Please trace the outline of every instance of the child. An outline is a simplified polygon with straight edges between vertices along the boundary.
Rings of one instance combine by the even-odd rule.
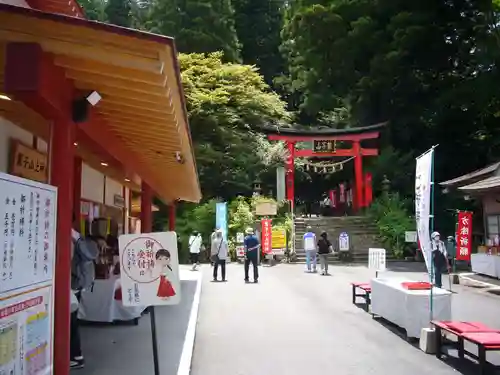
[[[170,281],[167,277],[168,275],[167,269],[171,271],[173,270],[170,266],[170,260],[171,256],[169,251],[165,249],[159,249],[156,253],[155,257],[158,265],[161,267],[160,276],[160,281],[157,293],[157,296],[162,299],[165,300],[176,295],[176,293]]]

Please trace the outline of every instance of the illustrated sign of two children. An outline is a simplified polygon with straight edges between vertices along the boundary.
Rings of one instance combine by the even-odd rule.
[[[156,240],[152,238],[142,237],[133,240],[124,248],[122,262],[124,271],[130,279],[140,284],[157,284],[156,297],[162,301],[166,301],[175,296],[176,292],[172,281],[175,276],[171,265],[172,255],[170,251],[166,249]]]

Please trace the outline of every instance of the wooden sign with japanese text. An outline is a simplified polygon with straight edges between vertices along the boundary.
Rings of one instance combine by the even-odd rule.
[[[462,211],[458,213],[457,241],[456,259],[461,260],[470,261],[471,257],[472,223],[472,212],[466,212]]]
[[[128,234],[119,236],[119,249],[122,292],[122,299],[124,306],[141,306],[172,305],[179,304],[181,297],[181,289],[179,275],[179,268],[177,242],[177,236],[175,232],[157,232],[159,233]]]
[[[53,187],[14,176],[0,173],[0,214],[2,228],[0,232],[0,250],[2,254],[0,262],[0,374],[12,374],[49,375],[53,374],[53,293],[56,229],[57,190]]]
[[[333,140],[314,140],[313,143],[313,152],[322,153],[332,153],[336,151],[336,142]]]
[[[11,156],[9,173],[13,175],[29,179],[35,181],[45,183],[48,181],[47,154],[34,149],[16,140],[11,140]]]

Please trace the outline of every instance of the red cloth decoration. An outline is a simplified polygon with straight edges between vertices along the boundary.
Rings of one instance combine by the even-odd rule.
[[[403,282],[402,285],[405,289],[410,290],[430,290],[432,286],[429,282]]]
[[[163,275],[161,275],[160,278],[160,282],[157,293],[157,296],[161,298],[166,298],[171,297],[176,295],[176,294],[171,282]]]

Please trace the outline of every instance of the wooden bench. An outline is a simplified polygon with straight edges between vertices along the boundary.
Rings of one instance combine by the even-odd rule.
[[[478,360],[481,374],[485,375],[487,370],[486,351],[500,351],[500,331],[489,327],[481,323],[475,322],[460,322],[434,321],[432,323],[435,328],[436,352],[436,357],[440,359],[443,353],[442,350],[444,344],[442,335],[444,333],[451,334],[457,337],[457,341],[455,345],[458,351],[459,358],[463,359],[466,353],[470,357]],[[478,349],[478,355],[465,350],[464,345],[465,341],[475,344]]]
[[[371,285],[370,283],[358,282],[353,282],[352,284],[351,282],[352,288],[352,304],[356,304],[358,296],[364,300],[364,308],[368,313],[371,300],[370,298],[371,294]],[[362,292],[358,293],[357,293],[358,288]]]

